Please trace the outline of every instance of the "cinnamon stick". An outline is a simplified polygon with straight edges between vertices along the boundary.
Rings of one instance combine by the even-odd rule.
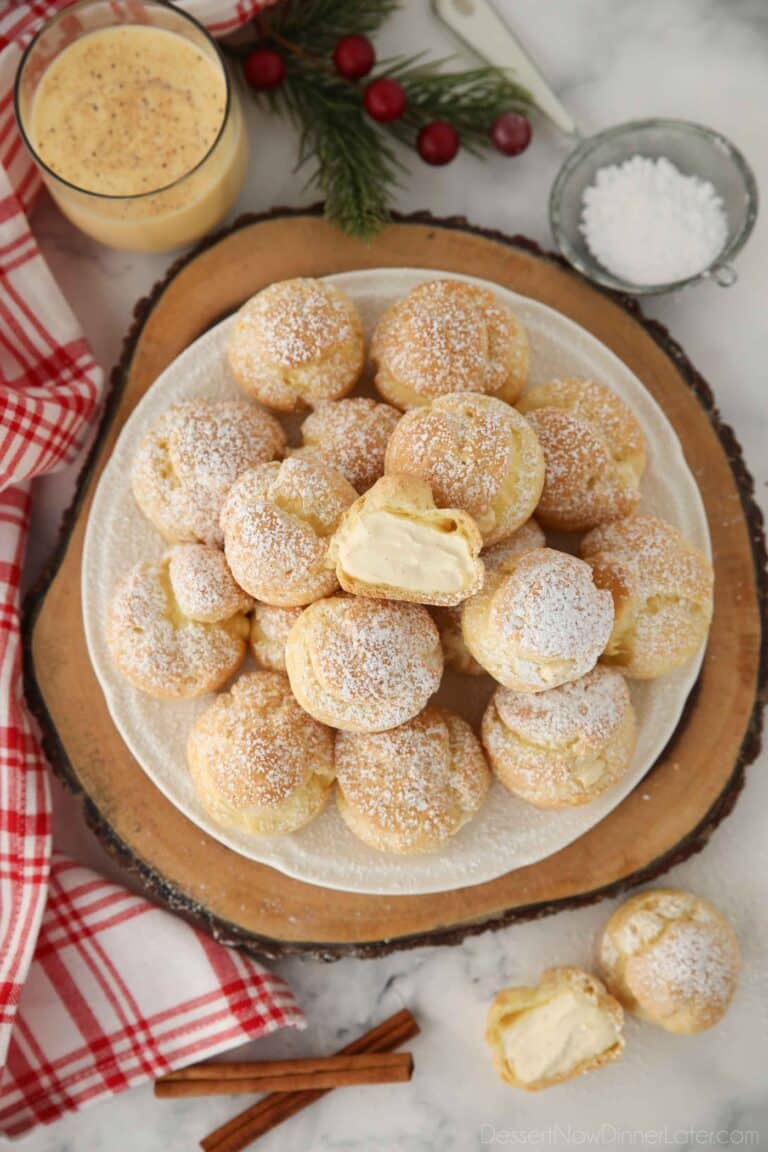
[[[241,1095],[268,1092],[291,1092],[315,1089],[330,1089],[357,1085],[405,1082],[411,1078],[413,1065],[410,1053],[384,1052],[294,1060],[193,1065],[158,1080],[155,1085],[155,1096],[162,1099],[220,1095]]]
[[[313,1089],[286,1093],[271,1093],[211,1133],[199,1143],[204,1152],[241,1152],[252,1142],[325,1095],[328,1089]],[[411,1013],[404,1009],[340,1050],[336,1055],[357,1055],[362,1053],[391,1051],[418,1034],[420,1028]]]

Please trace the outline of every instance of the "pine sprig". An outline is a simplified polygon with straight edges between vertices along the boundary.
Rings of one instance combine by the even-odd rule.
[[[325,200],[325,215],[345,233],[368,240],[384,227],[389,217],[389,204],[397,182],[398,163],[388,142],[374,127],[363,111],[357,91],[350,84],[317,68],[298,67],[294,64],[288,71],[285,82],[273,97],[274,103],[281,103],[300,132],[299,167],[314,162],[315,168],[309,182],[319,188]]]
[[[411,145],[419,129],[431,121],[445,119],[455,127],[468,151],[478,153],[488,145],[488,127],[502,113],[509,110],[525,112],[531,108],[531,98],[527,90],[509,78],[499,69],[484,67],[456,72],[447,71],[448,61],[432,61],[419,63],[419,58],[402,61],[385,70],[385,74],[399,81],[408,92],[408,106],[403,118],[389,126],[401,141]]]
[[[264,25],[267,34],[271,33],[302,47],[314,56],[329,54],[339,39],[347,34],[372,35],[400,5],[400,0],[285,0],[273,10],[269,10]]]
[[[285,0],[257,16],[252,27],[254,40],[237,39],[224,48],[229,54],[242,60],[255,48],[268,47],[278,52],[285,63],[285,78],[277,88],[264,95],[272,109],[288,115],[300,133],[299,166],[313,166],[308,183],[317,186],[325,198],[325,215],[346,234],[370,240],[389,221],[389,208],[402,166],[393,147],[394,142],[413,146],[422,127],[443,119],[453,124],[465,149],[476,154],[490,145],[489,130],[497,116],[506,111],[527,111],[532,105],[531,95],[504,71],[486,67],[450,72],[447,61],[428,61],[418,56],[382,61],[364,83],[386,76],[398,81],[407,94],[407,109],[401,118],[385,124],[375,122],[364,110],[361,86],[339,76],[332,63],[332,53],[339,40],[352,34],[369,37],[400,5],[400,0]]]

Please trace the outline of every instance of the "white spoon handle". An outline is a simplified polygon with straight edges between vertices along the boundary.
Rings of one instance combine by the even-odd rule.
[[[578,134],[573,118],[552,91],[535,65],[511,31],[486,0],[433,0],[433,6],[438,16],[479,55],[493,66],[514,71],[514,78],[529,90],[538,108],[563,132],[570,135]]]

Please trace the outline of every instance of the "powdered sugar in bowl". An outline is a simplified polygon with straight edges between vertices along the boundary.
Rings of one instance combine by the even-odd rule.
[[[731,263],[749,238],[757,216],[758,196],[755,178],[743,155],[725,137],[705,127],[684,121],[653,119],[619,125],[582,141],[564,163],[555,181],[550,198],[550,225],[559,250],[568,262],[590,279],[606,287],[636,295],[643,295],[670,291],[699,280],[711,278],[724,287],[734,283],[737,275]],[[594,189],[598,173],[626,171],[629,162],[637,156],[652,162],[667,161],[681,175],[712,186],[725,218],[724,240],[710,262],[694,273],[676,275],[672,260],[668,276],[657,281],[639,283],[612,271],[596,257],[584,233],[585,191]]]

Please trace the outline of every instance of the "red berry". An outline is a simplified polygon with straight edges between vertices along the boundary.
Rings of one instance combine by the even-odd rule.
[[[531,124],[527,117],[517,112],[509,111],[498,116],[491,127],[491,138],[498,151],[508,156],[515,156],[523,152],[529,145],[532,134]]]
[[[424,126],[419,132],[417,144],[419,154],[426,163],[437,166],[448,164],[455,157],[460,145],[459,133],[448,121],[438,120]]]
[[[253,88],[260,91],[272,90],[280,86],[285,78],[286,70],[285,62],[280,54],[273,50],[264,48],[259,48],[251,52],[245,59],[244,70],[247,83]]]
[[[333,59],[337,72],[346,79],[356,80],[370,73],[375,63],[375,53],[373,45],[367,37],[360,35],[347,35],[339,40],[334,50]]]
[[[370,82],[364,89],[363,101],[366,112],[376,121],[386,123],[397,119],[403,115],[407,104],[407,97],[402,85],[393,79],[384,77]]]

